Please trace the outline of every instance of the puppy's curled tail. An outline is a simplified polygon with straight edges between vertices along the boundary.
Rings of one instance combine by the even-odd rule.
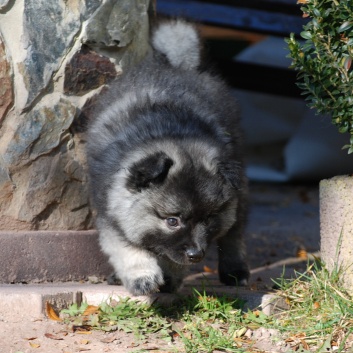
[[[196,28],[191,24],[180,19],[161,22],[154,30],[152,34],[152,46],[158,51],[165,55],[172,66],[187,69],[196,69],[200,64],[201,50],[200,39]]]

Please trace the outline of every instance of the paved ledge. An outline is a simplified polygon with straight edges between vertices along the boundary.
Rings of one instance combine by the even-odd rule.
[[[100,250],[97,231],[93,230],[87,231],[46,231],[0,232],[0,283],[17,283],[26,282],[30,283],[78,281],[85,279],[91,276],[105,277],[111,273],[112,269],[108,262],[106,257]]]
[[[45,316],[45,306],[46,302],[51,303],[55,308],[60,309],[64,308],[76,302],[85,301],[92,305],[97,305],[107,300],[123,298],[132,296],[121,286],[110,286],[105,283],[97,284],[65,283],[59,284],[6,284],[0,285],[0,321],[17,322],[24,320],[39,318]],[[261,308],[267,314],[271,314],[284,306],[283,302],[278,299],[275,294],[264,291],[253,291],[242,288],[229,287],[220,285],[212,285],[201,288],[197,286],[200,291],[204,290],[208,293],[220,295],[226,295],[244,300],[246,303],[245,307],[250,309]],[[178,298],[176,295],[166,294],[157,294],[152,296],[138,297],[132,297],[138,300],[151,303],[156,301],[167,305]],[[192,285],[187,285],[181,290],[181,294],[188,294],[192,293]]]

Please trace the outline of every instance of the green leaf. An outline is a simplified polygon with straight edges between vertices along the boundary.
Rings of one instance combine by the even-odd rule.
[[[339,27],[338,32],[340,33],[345,31],[349,29],[353,26],[353,22],[351,21],[346,21]]]
[[[315,9],[314,7],[313,12],[316,17],[320,17],[321,15],[320,11],[316,8]]]
[[[343,126],[339,128],[339,131],[340,133],[344,133],[348,131],[348,124],[347,126]]]
[[[312,37],[312,36],[311,32],[307,31],[302,31],[300,34],[301,37],[305,39],[311,39]]]

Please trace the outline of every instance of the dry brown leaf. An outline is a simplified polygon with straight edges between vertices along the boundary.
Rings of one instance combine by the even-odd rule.
[[[298,332],[300,333],[295,334],[292,336],[288,337],[285,341],[287,343],[294,342],[299,340],[300,341],[301,341],[303,337],[304,339],[306,336],[306,334],[302,332]]]
[[[57,314],[54,309],[48,301],[46,303],[46,314],[49,319],[56,321],[62,321],[62,320]]]
[[[97,313],[99,308],[98,306],[90,305],[89,304],[83,314],[85,316],[91,315]]]
[[[203,268],[203,272],[212,273],[216,273],[217,271],[212,269],[212,268],[205,265]]]
[[[143,347],[143,350],[149,351],[153,351],[158,350],[159,352],[160,347],[159,347],[155,345],[148,345],[150,346]]]
[[[75,332],[90,332],[91,330],[91,326],[87,325],[73,325],[72,327],[72,331]]]
[[[313,307],[315,309],[319,309],[320,307],[320,303],[318,302],[314,302]]]
[[[237,347],[237,348],[241,348],[243,345],[243,341],[240,339],[234,339],[234,341],[233,339],[234,343]]]
[[[177,332],[173,331],[172,336],[172,337],[174,340],[180,337],[180,334]]]
[[[37,339],[39,337],[28,337],[27,339],[27,337],[24,339],[29,341]]]
[[[307,259],[308,257],[307,251],[304,249],[298,249],[296,255],[296,257],[303,259]]]
[[[250,286],[250,290],[255,291],[258,289],[258,284],[254,282],[254,284],[253,282]]]
[[[50,338],[48,339],[59,340],[63,340],[63,338],[57,335],[56,335],[49,333],[45,333],[45,337]]]
[[[300,340],[300,342],[302,346],[305,350],[309,350],[309,346],[305,340]]]
[[[39,348],[40,346],[40,344],[35,342],[29,342],[30,346],[33,348]]]
[[[80,344],[86,345],[90,343],[90,341],[86,339],[84,339],[80,341]]]
[[[72,328],[73,332],[83,334],[91,334],[91,326],[87,325],[73,325]]]

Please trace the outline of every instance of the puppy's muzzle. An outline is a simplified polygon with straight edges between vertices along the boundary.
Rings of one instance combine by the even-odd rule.
[[[187,258],[190,263],[196,263],[201,261],[204,257],[205,253],[202,249],[192,248],[187,248],[185,253]]]

